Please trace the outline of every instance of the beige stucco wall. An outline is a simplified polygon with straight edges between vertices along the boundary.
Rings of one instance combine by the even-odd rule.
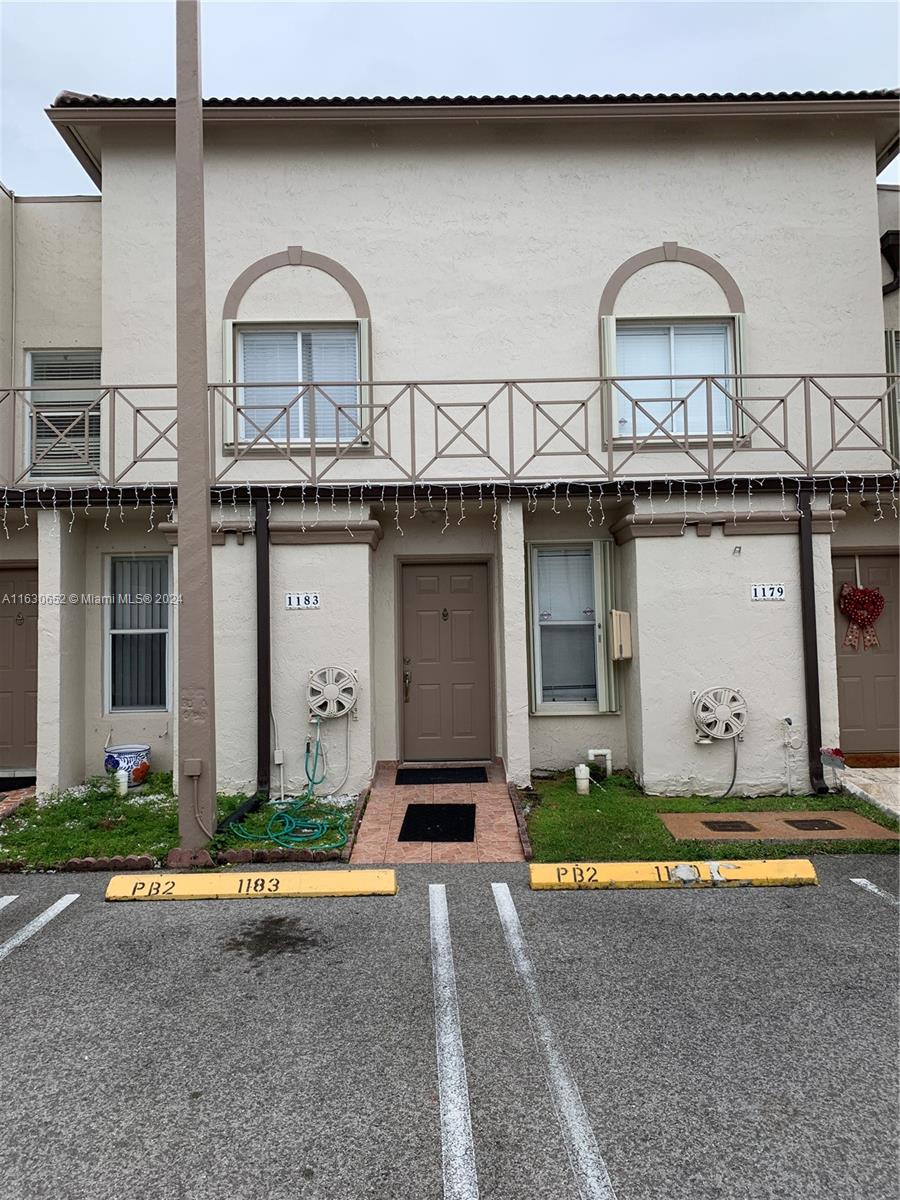
[[[780,794],[788,787],[788,752],[792,789],[801,792],[808,784],[799,584],[799,554],[797,534],[728,536],[715,527],[709,537],[699,537],[689,530],[681,537],[641,538],[634,543],[637,584],[641,721],[643,745],[640,775],[648,791],[669,794],[721,794],[729,784],[732,768],[731,742],[696,745],[691,710],[691,692],[722,684],[738,688],[750,709],[744,740],[738,744],[737,794]],[[838,727],[829,534],[815,534],[814,544],[823,744],[834,744]],[[749,596],[754,582],[783,583],[788,593],[784,602],[753,602]],[[785,750],[783,717],[791,717],[795,749]]]
[[[207,235],[210,377],[228,375],[223,359],[222,304],[233,281],[250,263],[294,244],[333,258],[357,276],[371,304],[374,375],[381,380],[593,376],[600,370],[597,305],[608,276],[630,255],[670,240],[709,253],[731,271],[746,300],[744,369],[755,372],[877,371],[883,369],[881,275],[871,147],[847,125],[742,122],[738,124],[494,126],[490,123],[378,128],[261,126],[209,130],[207,138]],[[104,134],[103,261],[106,365],[114,376],[169,383],[174,376],[174,203],[171,134],[163,129],[110,127]],[[241,319],[345,319],[348,300],[332,282],[306,267],[286,267],[254,285],[238,311]],[[616,312],[632,316],[696,315],[723,312],[722,294],[702,272],[679,263],[648,267],[624,287]],[[410,440],[399,404],[395,414],[393,452],[407,464]],[[571,460],[543,454],[543,472],[561,476],[579,470]],[[505,409],[494,406],[492,432],[498,453],[508,435]],[[386,477],[393,469],[367,460],[355,467],[361,479]],[[526,458],[532,431],[527,420],[515,428],[517,456]],[[259,479],[283,476],[284,464],[253,464]],[[422,420],[417,431],[420,460],[434,439]],[[490,466],[472,462],[445,467],[478,476]],[[809,196],[816,197],[816,220],[810,220]]]
[[[14,385],[25,386],[27,379],[26,351],[36,349],[101,348],[101,205],[97,198],[12,198],[0,190],[0,380],[6,382],[11,372]],[[10,421],[6,403],[0,406],[0,475],[8,469],[7,451],[10,447]],[[24,464],[24,415],[20,408],[16,418],[15,476]],[[15,291],[13,300],[12,238],[15,243]]]
[[[879,235],[889,230],[897,230],[900,226],[900,185],[879,185],[877,189],[877,199],[879,230]],[[883,297],[884,317],[884,329],[900,330],[900,289]],[[893,277],[886,261],[882,258],[882,284],[888,284]]]
[[[360,686],[358,718],[351,721],[351,757],[347,789],[360,790],[372,774],[371,554],[363,542],[357,545],[271,546],[273,707],[285,756],[285,787],[293,792],[306,786],[302,752],[312,731],[305,702],[308,670],[336,663],[358,671]],[[154,769],[172,770],[176,725],[173,712],[109,713],[104,703],[105,609],[101,604],[42,605],[39,628],[42,670],[39,686],[39,756],[46,765],[38,785],[47,788],[58,775],[67,784],[101,771],[106,743],[149,743]],[[256,643],[255,546],[252,534],[240,541],[232,534],[213,550],[217,716],[217,770],[219,791],[253,792],[256,781]],[[11,541],[0,546],[0,561],[39,555],[40,589],[101,595],[106,589],[106,560],[113,554],[173,554],[173,590],[178,588],[178,554],[158,528],[148,529],[148,509],[126,509],[123,523],[115,506],[104,530],[105,513],[77,514],[70,533],[68,509],[32,515],[31,533],[19,529],[10,514]],[[322,725],[329,768],[326,784],[339,784],[345,765],[345,720]],[[309,588],[322,593],[322,608],[316,612],[286,611],[283,592]],[[172,695],[177,694],[177,604],[172,611]],[[300,512],[286,505],[286,520]],[[158,510],[157,522],[168,515]]]
[[[16,303],[17,382],[24,383],[24,350],[44,348],[93,348],[101,346],[101,203],[96,198],[45,203],[19,199],[16,203],[17,298]]]
[[[370,657],[371,549],[362,544],[283,546],[272,546],[271,573],[272,598],[273,706],[285,755],[286,784],[292,791],[306,787],[303,757],[307,737],[314,735],[306,702],[308,671],[337,664],[357,673],[359,698],[355,715],[349,718],[350,756],[346,790],[360,791],[372,775],[373,684]],[[320,791],[338,787],[345,769],[348,718],[339,718],[321,723],[322,740],[327,756],[328,773]],[[322,607],[308,611],[286,610],[283,593],[290,590],[319,590]],[[255,725],[249,732],[255,761]],[[252,679],[243,678],[237,685],[252,688]],[[251,575],[245,585],[254,587]]]
[[[85,695],[85,609],[80,600],[85,578],[85,521],[75,520],[70,527],[64,512],[43,510],[34,514],[37,527],[39,593],[46,598],[38,607],[37,789],[39,793],[81,782],[85,774],[84,742],[83,738]]]
[[[833,553],[838,554],[855,549],[874,549],[896,550],[900,539],[900,491],[895,490],[892,504],[890,489],[879,489],[877,503],[875,489],[870,487],[864,500],[860,499],[857,488],[852,489],[849,504],[842,488],[836,495],[836,507],[843,511],[844,515],[836,524],[832,540]]]

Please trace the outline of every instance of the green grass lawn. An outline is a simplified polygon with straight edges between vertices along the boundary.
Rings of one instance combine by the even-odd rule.
[[[28,866],[49,865],[72,858],[149,855],[161,860],[178,841],[177,804],[173,795],[171,774],[157,773],[148,776],[144,784],[123,797],[117,795],[113,779],[102,777],[90,780],[86,784],[24,803],[14,813],[0,821],[0,861],[24,861]]]
[[[772,842],[676,841],[656,814],[660,812],[721,812],[781,810],[852,810],[894,831],[899,823],[881,810],[846,794],[714,800],[708,797],[662,797],[645,795],[629,777],[614,774],[599,787],[592,786],[588,796],[578,796],[571,773],[535,783],[539,799],[526,818],[535,862],[683,860],[718,858],[769,858],[806,856],[810,854],[897,853],[898,843],[869,840]]]
[[[163,862],[169,850],[179,845],[177,804],[170,773],[152,773],[140,788],[129,791],[125,797],[118,797],[112,777],[98,777],[81,786],[25,802],[14,813],[0,821],[0,862],[23,861],[28,867],[47,866],[73,858],[101,858],[130,855],[150,855]],[[344,844],[353,817],[353,807],[341,807],[316,800],[303,809],[303,820],[321,830],[320,835],[309,840],[291,843],[291,847],[315,850],[339,848]],[[260,840],[242,838],[233,827],[214,837],[210,851],[230,849],[277,849],[286,847],[267,835],[270,819],[278,809],[269,803],[243,820],[242,828]],[[220,795],[217,799],[218,819],[224,818],[248,798],[243,795]]]

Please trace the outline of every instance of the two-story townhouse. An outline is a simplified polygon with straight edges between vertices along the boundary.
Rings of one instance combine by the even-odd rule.
[[[271,640],[272,741],[290,789],[303,785],[311,671],[341,667],[359,698],[350,715],[323,722],[330,785],[363,788],[379,761],[452,762],[500,759],[511,781],[572,764],[599,747],[656,793],[725,791],[759,794],[819,786],[818,747],[844,741],[859,754],[897,755],[897,388],[886,369],[882,289],[891,277],[878,236],[896,228],[896,192],[876,191],[875,174],[897,151],[897,92],[848,94],[331,100],[207,100],[204,117],[217,755],[221,787],[253,791],[258,779],[259,626]],[[173,102],[61,94],[47,113],[102,194],[98,197],[0,197],[0,441],[0,592],[67,601],[4,604],[0,645],[0,772],[37,770],[39,788],[71,784],[100,769],[107,744],[149,743],[155,767],[174,763],[179,581],[191,567],[178,556]],[[836,589],[849,579],[884,592],[878,647],[846,648]],[[694,722],[693,694],[717,685],[747,710],[741,740],[710,736]],[[152,596],[138,606],[111,597]]]

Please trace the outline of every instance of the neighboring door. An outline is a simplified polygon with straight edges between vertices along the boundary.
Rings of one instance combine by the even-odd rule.
[[[434,762],[489,759],[491,752],[491,678],[487,565],[482,563],[445,563],[402,566],[402,752],[405,760]]]
[[[0,775],[4,768],[32,768],[36,762],[37,638],[37,604],[22,601],[33,597],[37,590],[37,571],[33,568],[0,569]]]
[[[900,747],[898,688],[898,556],[861,554],[835,557],[833,563],[835,602],[841,748],[855,765],[887,765],[896,760]],[[843,583],[866,588],[879,588],[885,599],[885,607],[875,626],[880,646],[864,649],[862,637],[856,650],[842,645],[848,626],[847,618],[838,610],[838,597]]]

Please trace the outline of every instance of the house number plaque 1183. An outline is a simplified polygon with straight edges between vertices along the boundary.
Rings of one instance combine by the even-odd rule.
[[[285,592],[285,607],[288,609],[301,610],[316,609],[320,607],[320,594],[316,591],[307,591],[303,592]]]

